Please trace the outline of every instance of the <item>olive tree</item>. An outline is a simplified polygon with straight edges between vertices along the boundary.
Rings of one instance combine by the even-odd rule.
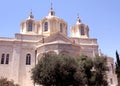
[[[45,86],[68,86],[70,85],[75,86],[79,86],[80,84],[82,85],[84,84],[82,79],[83,79],[82,71],[78,68],[79,64],[78,66],[76,59],[73,58],[73,57],[66,55],[53,55],[46,53],[48,54],[44,54],[43,58],[41,59],[35,67],[35,68],[32,69],[32,78],[36,84],[41,84]]]
[[[106,72],[107,68],[106,63],[106,59],[103,57],[101,57],[97,56],[92,59],[90,57],[86,56],[83,55],[77,58],[78,57],[74,57],[67,55],[60,55],[45,53],[41,59],[40,59],[38,63],[32,70],[32,75],[31,77],[33,81],[37,84],[40,84],[44,86],[86,86],[84,85],[91,86],[107,86]]]

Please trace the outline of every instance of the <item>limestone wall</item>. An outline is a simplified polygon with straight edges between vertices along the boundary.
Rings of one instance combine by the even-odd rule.
[[[13,43],[12,42],[4,41],[0,41],[0,77],[4,77],[9,79],[10,81],[12,79],[11,74],[11,70],[12,68],[11,67],[13,55],[13,44],[12,46]],[[4,62],[5,63],[1,64],[2,53],[3,54],[5,55],[4,58]],[[7,65],[6,63],[6,56],[8,53],[9,55],[9,61]]]
[[[117,81],[117,76],[115,72],[115,70],[114,59],[110,57],[107,57],[107,63],[109,70],[107,72],[107,76],[109,85],[112,86],[117,86],[118,82]]]
[[[25,48],[23,46],[22,49],[20,59],[20,66],[19,70],[20,68],[19,73],[19,81],[21,86],[29,86],[27,85],[32,86],[33,86],[33,81],[31,79],[31,70],[35,65],[35,50],[31,48],[29,48],[29,46]],[[31,55],[31,60],[30,65],[26,65],[26,55],[29,54]]]

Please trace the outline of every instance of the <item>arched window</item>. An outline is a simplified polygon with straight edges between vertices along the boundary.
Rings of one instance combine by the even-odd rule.
[[[81,27],[80,29],[81,33],[81,35],[85,35],[84,28],[85,27]]]
[[[111,66],[112,71],[111,69],[112,73],[114,73],[114,67],[112,63]]]
[[[110,83],[113,84],[113,80],[114,79],[110,78]]]
[[[26,65],[30,65],[31,63],[31,56],[32,55],[28,54],[26,56]]]
[[[32,31],[32,22],[28,22],[28,32]]]
[[[4,64],[5,56],[5,54],[2,54],[1,63],[2,64]]]
[[[60,23],[60,32],[62,32],[62,23]]]
[[[44,31],[48,31],[48,22],[45,22],[44,25]]]
[[[9,64],[9,54],[6,55],[6,60],[5,64]]]
[[[51,15],[54,15],[54,13],[55,12],[51,11]]]

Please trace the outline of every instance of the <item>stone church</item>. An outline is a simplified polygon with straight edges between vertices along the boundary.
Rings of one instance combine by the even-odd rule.
[[[10,80],[14,80],[14,82],[19,84],[21,86],[34,86],[33,82],[31,79],[31,68],[33,68],[37,62],[42,56],[43,53],[46,52],[54,53],[58,54],[60,53],[72,55],[77,56],[81,55],[85,55],[93,57],[96,55],[103,55],[99,52],[98,47],[97,38],[90,38],[89,35],[89,27],[80,20],[79,15],[77,18],[76,22],[70,29],[70,37],[68,37],[67,30],[68,29],[67,22],[60,18],[55,15],[55,12],[51,6],[47,16],[40,20],[34,20],[34,17],[31,11],[29,17],[25,20],[22,21],[20,25],[20,33],[16,33],[14,38],[8,38],[0,37],[0,77],[5,77],[9,79]],[[108,62],[109,71],[107,72],[109,85],[112,86],[116,86],[117,84],[117,78],[116,78],[113,58],[109,57],[107,57],[108,59],[107,64]]]

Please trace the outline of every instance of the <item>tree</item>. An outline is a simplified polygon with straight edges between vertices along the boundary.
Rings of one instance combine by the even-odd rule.
[[[107,59],[104,57],[102,57],[96,56],[93,61],[93,65],[95,66],[93,66],[95,70],[92,72],[91,84],[95,86],[108,86],[107,79],[106,71],[108,71],[107,63]]]
[[[116,50],[116,64],[115,62],[116,66],[116,72],[118,80],[118,85],[120,85],[120,61],[118,52]]]
[[[7,78],[5,78],[1,77],[0,80],[0,86],[20,86],[17,84],[13,84],[15,83],[11,80],[12,81],[7,80]]]
[[[83,80],[82,78],[82,82],[85,82],[82,84],[89,86],[108,86],[107,79],[106,71],[108,71],[107,63],[107,59],[104,57],[97,56],[93,58],[83,55],[81,56],[78,58],[77,57],[77,62],[79,66],[78,67],[81,71],[82,75],[81,73]]]
[[[79,60],[77,60],[80,66],[83,70],[84,78],[83,78],[86,85],[91,86],[107,86],[108,85],[107,82],[106,72],[108,68],[107,65],[106,58],[105,57],[101,57],[97,56],[92,59],[92,58],[87,56],[81,55],[83,56],[79,56],[81,57],[77,59]]]
[[[78,65],[76,60],[70,56],[66,55],[52,55],[48,53],[46,54],[44,54],[43,57],[38,63],[35,67],[35,68],[32,69],[32,80],[37,84],[41,84],[45,86],[68,86],[70,85],[75,86],[79,86],[80,84],[83,85],[82,79],[83,79],[81,70],[79,68],[78,70]]]
[[[91,86],[107,86],[106,73],[105,73],[107,69],[106,64],[106,58],[97,56],[93,59],[92,59],[89,57],[85,56],[81,56],[78,58],[73,57],[66,55],[57,55],[53,54],[45,53],[41,59],[38,63],[32,70],[32,75],[31,77],[33,81],[37,84],[42,84],[44,86],[86,86],[84,85]],[[93,70],[94,67],[94,72]]]
[[[77,61],[78,61],[79,66],[80,70],[81,68],[83,73],[81,73],[85,75],[83,76],[84,78],[83,77],[84,84],[88,85],[89,86],[91,82],[90,81],[90,80],[92,76],[91,73],[92,75],[92,71],[91,70],[93,66],[93,62],[91,58],[84,55],[83,55],[79,57]]]

